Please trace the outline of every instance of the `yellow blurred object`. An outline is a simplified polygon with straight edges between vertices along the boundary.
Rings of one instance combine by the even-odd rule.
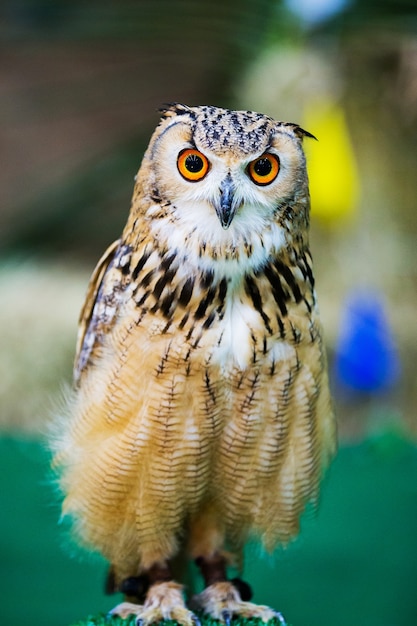
[[[344,113],[341,107],[331,101],[323,101],[306,106],[304,117],[304,127],[318,138],[318,142],[309,142],[306,147],[308,155],[308,171],[310,183],[312,215],[319,218],[326,226],[332,227],[355,219],[360,190],[360,186],[357,166]]]

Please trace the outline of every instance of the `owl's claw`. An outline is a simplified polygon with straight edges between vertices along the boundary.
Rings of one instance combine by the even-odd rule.
[[[116,606],[107,613],[106,618],[108,620],[115,616],[121,617],[123,619],[127,619],[130,615],[134,615],[138,614],[138,611],[142,610],[144,606],[129,602],[122,602]]]
[[[287,623],[283,616],[281,612],[276,611],[274,615],[276,619],[280,622],[281,626],[287,626]]]
[[[277,618],[282,626],[286,626],[286,623],[281,613],[277,612],[269,607],[242,600],[237,589],[232,582],[225,581],[223,582],[218,582],[208,586],[203,592],[192,598],[191,603],[192,608],[199,610],[222,622],[227,626],[230,626],[233,616],[240,616],[246,618],[259,618],[265,623]]]
[[[226,626],[230,626],[232,615],[231,611],[227,610],[223,610],[221,614],[222,619],[225,625]]]

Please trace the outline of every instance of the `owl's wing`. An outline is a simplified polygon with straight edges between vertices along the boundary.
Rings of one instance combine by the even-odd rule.
[[[93,272],[88,285],[85,301],[81,310],[79,320],[74,367],[74,379],[77,383],[82,371],[86,365],[94,344],[97,333],[100,332],[100,324],[104,327],[105,321],[97,316],[95,321],[94,328],[91,328],[93,320],[94,312],[100,290],[103,284],[104,278],[115,256],[120,243],[120,238],[109,246],[98,262]]]

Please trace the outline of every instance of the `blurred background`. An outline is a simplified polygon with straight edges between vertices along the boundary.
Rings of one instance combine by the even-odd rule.
[[[65,535],[58,529],[59,505],[48,480],[48,455],[44,437],[48,419],[59,404],[64,384],[70,384],[78,316],[90,273],[103,250],[118,236],[126,220],[136,172],[163,103],[207,104],[260,111],[278,119],[300,123],[320,141],[306,141],[312,197],[312,246],[319,302],[325,331],[340,435],[340,452],[324,484],[322,505],[293,546],[271,559],[257,559],[249,549],[246,577],[255,585],[256,599],[281,608],[293,626],[416,625],[417,532],[416,371],[417,242],[417,6],[413,0],[200,0],[3,0],[0,9],[0,386],[1,479],[0,568],[4,598],[0,604],[0,619],[9,626],[19,626],[29,613],[32,623],[61,626],[109,607],[116,602],[101,595],[102,563],[70,559]]]

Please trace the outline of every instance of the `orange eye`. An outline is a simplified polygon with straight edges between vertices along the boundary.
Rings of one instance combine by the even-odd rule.
[[[177,165],[179,172],[186,180],[195,182],[204,178],[209,169],[209,162],[205,156],[202,153],[195,149],[185,149],[179,153]]]
[[[250,163],[248,167],[248,173],[253,182],[259,185],[267,185],[274,181],[278,174],[280,166],[279,159],[276,155],[269,153],[265,153]]]

